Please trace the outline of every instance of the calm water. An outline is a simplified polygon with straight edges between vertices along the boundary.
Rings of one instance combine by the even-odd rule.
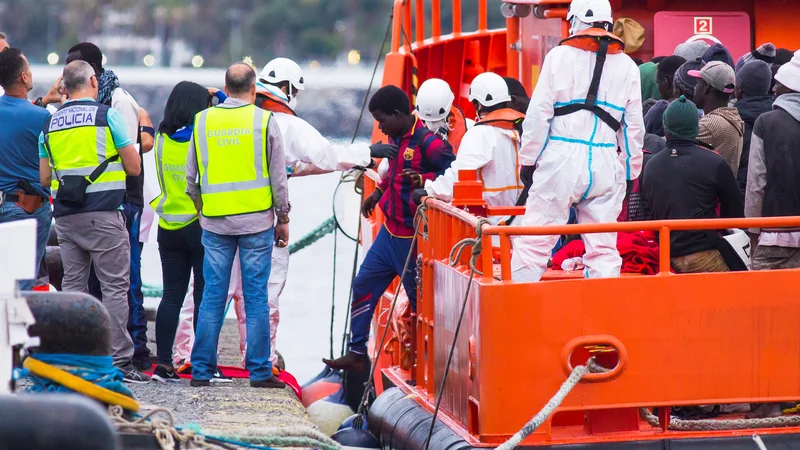
[[[281,319],[278,335],[278,349],[286,360],[287,369],[302,383],[317,374],[323,367],[320,359],[328,356],[330,329],[334,239],[332,234],[323,238],[316,243],[292,255],[287,284],[281,299]],[[289,185],[292,208],[290,228],[290,240],[297,240],[332,216],[332,202],[340,173],[289,179]],[[336,301],[334,351],[339,356],[342,331],[347,312],[348,294],[355,243],[340,234],[338,240],[338,260],[336,266]],[[153,226],[143,252],[142,275],[145,284],[161,284],[161,270],[156,237],[157,226]],[[352,191],[352,183],[342,186],[337,207],[338,217],[346,216],[351,221],[344,226],[354,230],[357,218],[359,197]],[[159,193],[151,153],[145,163],[147,185],[153,194]],[[148,303],[158,301],[149,298]],[[228,317],[234,317],[231,310]]]

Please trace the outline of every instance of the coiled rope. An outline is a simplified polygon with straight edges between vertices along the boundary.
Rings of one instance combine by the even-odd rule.
[[[118,433],[154,434],[161,450],[175,450],[177,441],[182,449],[200,449],[217,450],[226,448],[205,441],[205,437],[190,430],[180,430],[174,426],[174,418],[171,412],[164,408],[156,408],[142,416],[130,421],[124,418],[122,408],[116,405],[108,407],[108,414]]]
[[[667,429],[675,431],[717,431],[736,430],[752,428],[774,428],[796,426],[800,426],[800,416],[795,415],[793,416],[783,416],[768,418],[736,419],[726,420],[707,419],[699,420],[690,420],[671,418]],[[661,427],[659,419],[648,408],[640,408],[640,417],[653,427]]]
[[[244,434],[231,435],[229,438],[235,441],[281,448],[285,447],[312,448],[322,450],[342,450],[341,445],[319,431],[308,427],[296,426],[287,426],[289,427],[272,428],[250,429]]]
[[[15,370],[14,375],[15,379],[30,378],[33,384],[28,390],[34,392],[75,392],[110,405],[118,405],[130,411],[139,411],[139,405],[133,397],[133,393],[124,385],[122,372],[117,368],[113,366],[112,356],[95,356],[68,354],[51,354],[39,353],[34,356],[26,358],[23,363],[24,368]]]
[[[132,420],[128,420],[124,417],[122,409],[116,406],[111,406],[108,410],[109,416],[118,432],[127,432],[143,434],[153,434],[162,450],[174,450],[177,442],[181,449],[202,449],[213,450],[226,449],[233,446],[266,450],[291,447],[298,448],[313,448],[321,450],[342,450],[342,446],[319,431],[308,427],[295,426],[276,428],[265,428],[249,430],[244,435],[218,436],[196,432],[192,430],[176,427],[173,414],[165,408],[155,408],[143,416],[137,416]]]

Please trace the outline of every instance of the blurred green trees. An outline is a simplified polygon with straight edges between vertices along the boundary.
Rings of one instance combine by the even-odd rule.
[[[392,7],[393,0],[36,0],[0,0],[0,29],[8,34],[12,44],[22,48],[33,62],[43,63],[48,53],[55,52],[63,56],[68,48],[76,42],[100,35],[120,35],[131,41],[131,48],[137,40],[157,39],[163,42],[181,38],[198,54],[202,55],[207,66],[223,66],[250,55],[257,66],[276,56],[286,56],[301,60],[333,61],[353,49],[360,51],[364,60],[373,60],[380,47]],[[474,29],[477,22],[477,0],[463,0],[462,16],[465,30]],[[490,27],[504,26],[499,12],[500,0],[489,0]],[[452,14],[450,0],[442,0],[443,33],[449,32]],[[137,59],[117,57],[109,63],[116,64],[137,63]],[[430,14],[430,0],[426,0],[426,13]]]

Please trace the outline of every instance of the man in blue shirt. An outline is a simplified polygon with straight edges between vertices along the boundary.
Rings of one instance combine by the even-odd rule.
[[[19,49],[10,48],[0,52],[0,85],[6,92],[0,99],[0,223],[29,219],[37,219],[37,264],[42,261],[50,231],[52,219],[49,186],[42,183],[37,146],[37,137],[50,116],[46,109],[34,105],[26,98],[33,85],[31,69],[27,60]],[[31,290],[34,285],[34,280],[24,280],[19,283],[20,290]]]

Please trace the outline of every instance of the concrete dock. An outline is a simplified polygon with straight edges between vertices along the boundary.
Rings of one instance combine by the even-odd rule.
[[[250,388],[248,379],[234,379],[232,383],[217,383],[205,388],[191,387],[188,379],[179,382],[164,384],[155,381],[142,385],[129,384],[142,408],[142,414],[156,407],[163,407],[172,411],[176,420],[176,425],[198,429],[204,433],[221,436],[239,436],[252,433],[262,428],[297,426],[315,428],[302,404],[288,387],[284,390]],[[238,349],[238,332],[234,321],[226,320],[221,333],[219,361],[220,365],[241,365],[241,356]],[[148,327],[149,344],[153,356],[155,354],[154,325],[151,321]]]

